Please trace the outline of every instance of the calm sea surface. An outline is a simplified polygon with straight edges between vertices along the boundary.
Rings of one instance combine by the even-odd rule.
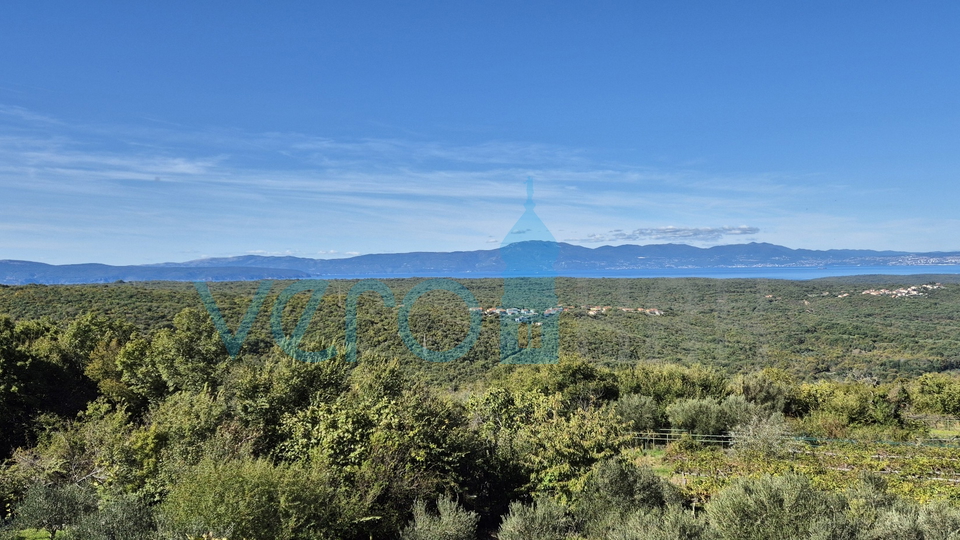
[[[937,265],[919,266],[841,266],[786,268],[754,267],[730,268],[696,268],[652,269],[613,271],[609,270],[597,271],[562,271],[557,276],[570,277],[599,278],[652,278],[657,277],[748,278],[759,278],[793,280],[806,280],[820,278],[874,274],[889,275],[948,274],[960,274],[960,265]],[[503,276],[498,273],[476,273],[442,274],[420,273],[413,274],[397,273],[396,274],[358,275],[329,275],[317,276],[326,279],[343,279],[374,278],[381,279],[419,277],[481,278],[498,278]]]
[[[570,277],[693,277],[716,278],[762,278],[796,280],[804,280],[831,277],[877,274],[886,275],[949,274],[960,274],[960,265],[939,265],[921,266],[829,266],[825,267],[779,268],[748,267],[740,268],[704,268],[633,270],[620,272],[604,271],[606,272],[570,274]]]

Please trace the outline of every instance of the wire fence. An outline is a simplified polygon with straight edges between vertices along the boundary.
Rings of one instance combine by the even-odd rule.
[[[723,434],[701,434],[679,429],[665,429],[661,430],[642,432],[632,432],[631,437],[645,448],[656,446],[664,446],[682,439],[686,437],[698,443],[709,445],[731,446],[739,439],[746,435],[738,432],[730,432]],[[892,441],[830,438],[785,435],[779,438],[785,442],[801,442],[811,446],[817,446],[842,443],[847,444],[904,446],[917,446],[951,448],[960,448],[960,438],[925,438],[908,441]]]
[[[956,485],[960,483],[960,468],[945,463],[960,461],[960,453],[955,457],[948,457],[941,454],[936,457],[938,464],[931,463],[928,474],[918,474],[916,469],[912,467],[906,472],[901,466],[917,458],[918,454],[908,452],[909,448],[960,448],[960,438],[927,438],[910,441],[886,441],[807,437],[785,435],[778,438],[794,454],[807,454],[824,458],[841,457],[845,455],[843,451],[831,451],[829,444],[852,444],[879,447],[887,445],[901,448],[900,452],[892,449],[887,451],[879,449],[868,457],[883,463],[882,467],[869,469],[881,475],[901,475],[913,480],[938,481]],[[633,432],[632,437],[645,449],[660,448],[685,438],[703,445],[733,446],[739,438],[747,435],[742,433],[734,432],[722,434],[699,434],[677,429],[668,429],[646,432]],[[823,468],[838,471],[854,471],[860,468],[850,465],[824,463]],[[685,471],[680,476],[710,476],[710,474]]]

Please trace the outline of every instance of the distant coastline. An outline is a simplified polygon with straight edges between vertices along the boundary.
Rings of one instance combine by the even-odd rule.
[[[531,241],[514,244],[502,249],[521,250],[521,256],[541,257],[545,249],[560,249],[553,275],[560,277],[603,278],[652,278],[656,277],[747,278],[802,280],[864,275],[904,276],[925,274],[942,275],[960,274],[960,252],[924,253],[860,250],[803,250],[762,243],[737,244],[700,248],[683,244],[627,245],[590,248],[568,244]],[[115,266],[100,264],[51,265],[37,262],[0,260],[0,285],[109,283],[119,281],[249,281],[271,279],[386,279],[419,277],[486,278],[504,277],[505,268],[499,249],[458,252],[430,252],[364,255],[341,259],[316,259],[293,257],[244,256],[146,265]]]
[[[791,267],[713,267],[580,271],[559,271],[555,277],[608,279],[649,278],[765,279],[806,280],[841,277],[881,275],[885,276],[948,275],[957,275],[960,280],[960,265],[917,265],[911,266]],[[456,275],[423,272],[419,273],[399,273],[352,275],[324,275],[315,277],[325,279],[392,279],[445,277],[467,279],[502,278],[503,274],[491,272],[462,273]]]

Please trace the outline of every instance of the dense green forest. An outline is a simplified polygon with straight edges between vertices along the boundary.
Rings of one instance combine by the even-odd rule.
[[[853,538],[960,538],[960,375],[960,285],[940,276],[805,281],[677,279],[558,279],[560,362],[552,365],[501,365],[498,316],[483,316],[479,339],[464,357],[448,363],[425,362],[409,351],[399,336],[397,312],[373,292],[363,293],[357,307],[357,362],[347,362],[345,315],[352,281],[330,281],[299,347],[309,352],[334,347],[334,358],[312,364],[291,359],[277,344],[270,325],[270,310],[287,281],[274,283],[238,355],[231,357],[192,283],[118,283],[101,285],[0,287],[0,374],[0,511],[6,535],[24,538],[430,539]],[[410,308],[410,332],[429,349],[448,350],[466,337],[471,317],[463,300],[448,291],[432,291]],[[222,283],[209,286],[228,327],[237,329],[260,283]],[[501,307],[502,280],[460,280],[484,308]],[[292,333],[311,296],[306,292],[292,296],[281,316],[284,335]],[[398,303],[420,280],[385,280]],[[895,290],[920,285],[909,295]]]

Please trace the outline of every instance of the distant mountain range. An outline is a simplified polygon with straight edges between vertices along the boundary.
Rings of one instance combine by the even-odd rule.
[[[506,270],[499,249],[452,252],[422,252],[364,255],[341,259],[319,259],[249,255],[225,258],[210,258],[179,263],[127,266],[114,266],[99,264],[54,265],[24,261],[0,260],[0,284],[12,285],[33,283],[50,284],[106,283],[118,281],[228,281],[274,279],[441,276],[452,277],[496,277]],[[558,275],[568,276],[608,274],[620,276],[635,271],[663,269],[776,267],[960,265],[960,252],[921,253],[865,250],[817,250],[793,249],[767,243],[734,244],[702,248],[681,244],[627,245],[590,248],[558,242],[559,254],[554,267]],[[543,242],[520,242],[504,248],[535,251],[546,246]]]

